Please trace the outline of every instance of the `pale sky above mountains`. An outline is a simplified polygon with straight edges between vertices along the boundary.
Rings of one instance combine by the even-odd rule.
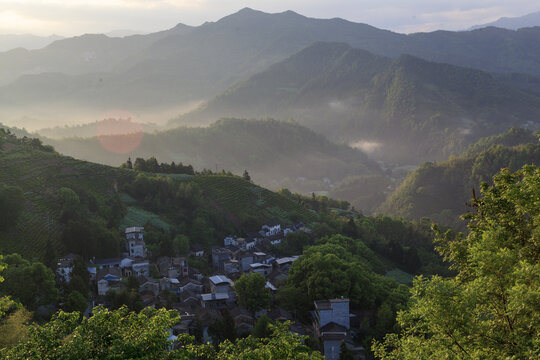
[[[168,29],[179,23],[191,25],[199,25],[206,21],[213,21],[247,7],[271,13],[292,10],[308,17],[325,18],[340,17],[351,21],[367,23],[377,27],[405,33],[442,29],[449,30],[462,30],[474,25],[491,22],[501,17],[515,17],[540,10],[540,1],[534,0],[359,0],[108,0],[0,0],[0,34],[18,34],[29,33],[39,35],[59,34],[65,36],[72,36],[87,33],[105,33],[117,29],[130,29],[146,32],[151,32]]]

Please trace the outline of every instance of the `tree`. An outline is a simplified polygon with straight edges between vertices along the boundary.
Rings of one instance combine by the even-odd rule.
[[[463,359],[536,359],[540,354],[540,315],[538,311],[538,300],[540,296],[540,244],[538,240],[540,236],[540,167],[527,166],[513,174],[507,169],[494,176],[494,186],[483,184],[481,188],[482,197],[473,201],[474,211],[465,215],[470,231],[467,236],[450,232],[442,233],[436,226],[438,251],[457,273],[455,278],[442,278],[436,275],[430,279],[420,276],[414,281],[410,308],[399,313],[397,320],[402,330],[400,334],[387,335],[383,343],[375,342],[373,348],[376,355],[384,359],[452,358]]]
[[[257,319],[257,321],[252,331],[252,335],[257,338],[264,338],[268,337],[272,334],[271,333],[269,325],[272,323],[270,319],[267,315],[263,314]]]
[[[57,257],[55,249],[52,244],[51,240],[47,238],[45,253],[43,258],[44,260],[44,264],[55,272],[57,265]]]
[[[256,311],[268,308],[271,297],[269,290],[265,288],[266,280],[264,276],[258,273],[253,273],[251,274],[243,274],[235,283],[235,288],[237,295],[239,305],[251,311]]]
[[[66,224],[68,220],[77,218],[78,215],[80,215],[81,207],[81,202],[79,196],[71,189],[66,187],[62,187],[57,191],[57,195],[62,207],[61,210],[61,220]]]
[[[250,336],[244,339],[239,339],[234,343],[228,340],[221,343],[217,349],[213,346],[193,344],[193,337],[182,334],[175,343],[175,349],[171,350],[172,344],[169,339],[169,331],[179,320],[178,313],[173,310],[146,308],[139,313],[131,312],[124,307],[114,311],[99,307],[93,309],[93,316],[89,318],[81,318],[78,313],[68,313],[61,311],[52,317],[51,321],[43,325],[32,325],[27,338],[11,349],[2,349],[0,353],[5,358],[14,360],[33,359],[132,359],[145,360],[156,359],[175,360],[198,359],[235,360],[279,360],[284,359],[313,360],[322,360],[323,356],[304,345],[306,338],[289,331],[290,323],[270,325],[271,335],[261,339]]]
[[[57,300],[57,290],[55,287],[55,276],[51,269],[47,268],[43,263],[37,262],[32,263],[24,259],[19,254],[13,254],[5,257],[5,262],[8,266],[4,273],[5,281],[0,284],[0,296],[10,295],[15,300],[19,301],[30,310],[35,310],[38,306],[51,304]]]
[[[251,182],[251,178],[247,170],[245,170],[242,176],[243,179],[247,181]]]
[[[300,336],[288,330],[292,322],[269,324],[271,335],[266,338],[256,338],[252,336],[243,339],[239,339],[234,343],[227,341],[220,344],[218,351],[213,354],[208,352],[207,358],[219,360],[279,360],[284,359],[307,360],[321,360],[325,358],[320,353],[312,350],[305,344],[307,337]]]
[[[177,235],[173,240],[173,246],[176,253],[176,254],[181,255],[186,255],[189,251],[190,246],[190,242],[189,238],[185,235]]]
[[[87,309],[88,305],[86,298],[79,292],[75,290],[68,295],[65,305],[64,303],[64,310],[68,312],[78,312],[82,314],[84,314],[85,310]]]

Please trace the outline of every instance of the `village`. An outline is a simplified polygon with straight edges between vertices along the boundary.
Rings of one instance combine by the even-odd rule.
[[[208,329],[218,321],[222,321],[225,313],[233,319],[237,334],[241,336],[249,336],[260,316],[265,315],[272,321],[291,321],[291,331],[300,335],[306,335],[318,340],[321,351],[329,360],[338,359],[343,343],[357,359],[364,359],[364,349],[354,345],[350,322],[354,316],[349,311],[349,299],[325,299],[315,302],[312,314],[312,324],[301,323],[292,313],[275,305],[273,300],[278,284],[286,280],[290,267],[299,256],[276,257],[268,251],[274,245],[280,244],[288,233],[299,231],[311,232],[302,222],[284,229],[279,223],[264,224],[258,232],[248,233],[243,237],[232,235],[223,238],[223,246],[213,246],[209,255],[200,245],[192,244],[187,257],[163,256],[153,259],[145,244],[143,227],[129,227],[125,229],[126,250],[119,258],[92,259],[87,267],[90,277],[90,284],[95,293],[89,303],[88,316],[93,307],[99,305],[111,307],[107,295],[119,291],[128,286],[128,280],[136,279],[140,300],[145,307],[176,309],[180,314],[182,320],[170,330],[172,341],[182,334],[198,335],[203,343],[213,342]],[[266,281],[265,288],[271,296],[270,306],[256,311],[251,311],[238,305],[235,283],[242,275],[259,273]],[[69,254],[58,260],[56,275],[58,281],[69,283],[77,255]],[[189,265],[188,258],[210,258],[214,273],[204,274],[198,269]]]

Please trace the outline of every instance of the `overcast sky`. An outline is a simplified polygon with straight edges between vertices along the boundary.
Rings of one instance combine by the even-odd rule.
[[[179,22],[190,25],[199,25],[206,21],[213,21],[246,7],[273,13],[291,10],[310,17],[325,18],[340,17],[351,21],[367,23],[377,27],[402,32],[432,31],[437,29],[462,30],[474,25],[490,22],[504,16],[513,17],[540,10],[540,0],[250,0],[56,0],[0,0],[0,34],[19,34],[28,33],[40,35],[56,34],[66,36],[72,36],[87,33],[103,33],[119,29],[128,29],[149,32],[171,28]]]

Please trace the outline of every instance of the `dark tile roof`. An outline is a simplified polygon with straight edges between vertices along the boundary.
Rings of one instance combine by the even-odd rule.
[[[347,329],[346,327],[333,322],[330,322],[319,329],[320,332],[322,333],[329,332],[331,333],[336,332],[340,332],[347,333]]]

